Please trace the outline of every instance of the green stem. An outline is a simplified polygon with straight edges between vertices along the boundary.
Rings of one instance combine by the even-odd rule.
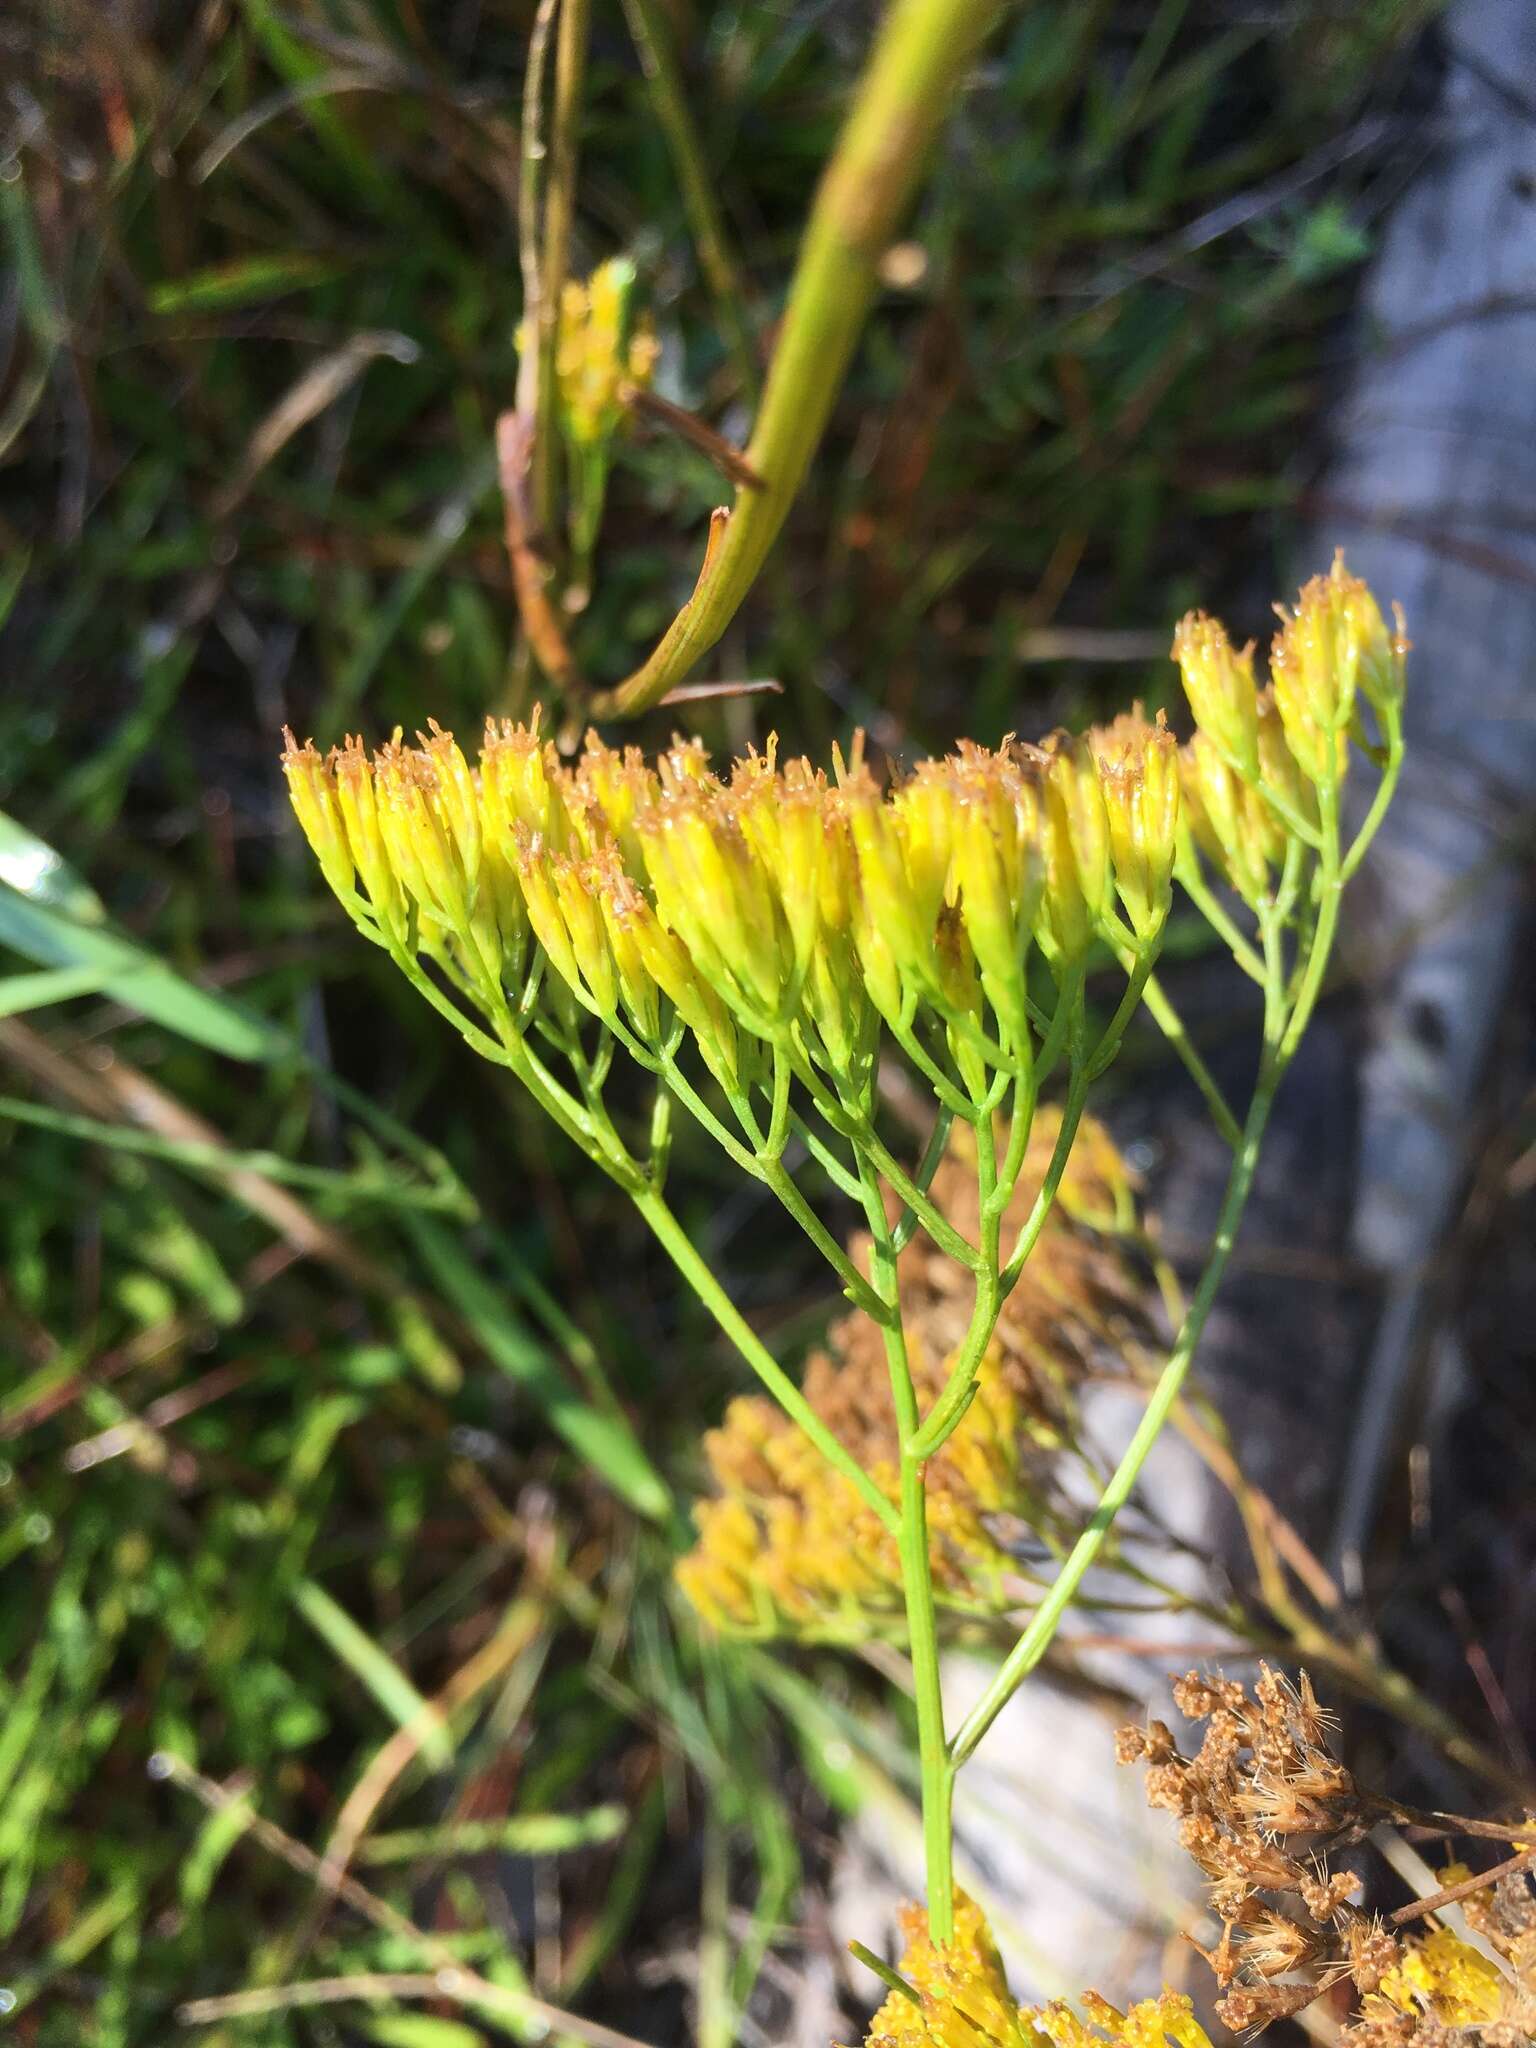
[[[1381,714],[1387,745],[1387,761],[1370,808],[1342,864],[1340,875],[1341,884],[1346,885],[1355,872],[1369,847],[1396,791],[1403,763],[1402,707],[1390,703]]]
[[[990,1199],[1001,1221],[1012,1201],[1027,1152],[1038,1101],[1038,1086],[1032,1063],[1026,1060],[1014,1083],[1007,1149]]]
[[[1252,1184],[1264,1132],[1279,1085],[1302,1034],[1321,987],[1337,925],[1341,879],[1337,792],[1328,788],[1319,792],[1321,849],[1318,878],[1319,910],[1295,1003],[1286,1015],[1279,919],[1265,919],[1265,1049],[1259,1077],[1230,1170],[1212,1250],[1174,1346],[1135,1431],[1088,1522],[1025,1629],[955,1737],[950,1752],[952,1772],[969,1758],[1019,1684],[1042,1659],[1083,1579],[1098,1556],[1180,1394],[1229,1261]]]
[[[677,1064],[675,1054],[664,1050],[662,1056],[662,1071],[667,1089],[685,1107],[696,1122],[714,1138],[734,1164],[755,1179],[763,1178],[756,1155],[738,1140],[706,1104]]]
[[[847,1479],[888,1530],[899,1536],[901,1515],[829,1429],[743,1317],[659,1192],[648,1188],[634,1195],[635,1206],[693,1291],[775,1399],[840,1474]]]
[[[979,1270],[971,1319],[954,1366],[940,1394],[918,1432],[913,1448],[924,1458],[932,1457],[956,1430],[970,1403],[975,1383],[1002,1306],[1019,1277],[1051,1210],[1070,1154],[1086,1098],[1089,1076],[1079,1043],[1075,1050],[1071,1080],[1054,1151],[1031,1210],[1005,1266],[998,1266],[1000,1206],[991,1203],[995,1213],[989,1229],[986,1222],[987,1198],[983,1199],[985,1265]],[[1013,1192],[1001,1183],[997,1191],[1007,1197]]]
[[[898,1539],[918,1730],[929,1929],[934,1940],[943,1943],[953,1939],[953,1892],[951,1790],[940,1681],[937,1627],[926,1505],[924,1458],[915,1449],[920,1417],[900,1310],[896,1260],[878,1178],[861,1152],[860,1169],[865,1214],[871,1234],[871,1277],[887,1306],[883,1333],[900,1449],[900,1517]]]
[[[1250,1187],[1279,1072],[1271,1069],[1261,1077],[1232,1167],[1211,1256],[1176,1343],[1133,1436],[1090,1519],[1024,1631],[955,1736],[950,1749],[951,1770],[958,1770],[969,1758],[1021,1682],[1043,1657],[1085,1574],[1096,1559],[1119,1512],[1124,1505],[1182,1387],[1226,1267]]]
[[[1178,879],[1186,894],[1209,926],[1227,946],[1237,964],[1253,980],[1263,987],[1264,969],[1261,957],[1214,896],[1192,861],[1179,869]]]
[[[1241,1127],[1218,1085],[1190,1038],[1181,1017],[1153,974],[1148,977],[1144,995],[1147,1008],[1202,1094],[1220,1133],[1231,1149],[1236,1150],[1241,1141]]]
[[[732,256],[714,184],[688,102],[664,10],[656,0],[622,0],[656,117],[670,151],[701,268],[713,298],[732,361],[747,399],[755,399],[759,386],[759,370],[744,309],[745,297],[742,281]]]
[[[537,520],[545,534],[553,534],[559,487],[555,364],[562,296],[568,271],[577,177],[581,99],[590,22],[591,0],[560,0],[556,45],[553,110],[541,256],[538,343],[539,376],[533,457],[533,502]]]
[[[828,1126],[848,1140],[861,1160],[866,1157],[901,1201],[912,1212],[938,1248],[973,1272],[978,1268],[979,1254],[958,1229],[952,1226],[877,1135],[869,1109],[839,1101],[828,1092],[808,1058],[792,1052],[794,1069]]]
[[[516,395],[517,411],[536,420],[540,416],[543,389],[550,381],[543,361],[545,322],[540,245],[540,204],[545,186],[544,95],[550,43],[558,0],[539,0],[528,46],[521,115],[518,210],[519,244],[523,294],[523,323]]]
[[[851,1200],[857,1201],[860,1197],[860,1190],[856,1176],[831,1150],[798,1112],[791,1109],[791,1127],[806,1146],[810,1155],[821,1167],[836,1188]]]
[[[915,1183],[926,1195],[947,1147],[953,1120],[951,1112],[941,1106],[915,1174]],[[898,1256],[906,1248],[919,1225],[919,1219],[910,1207],[905,1207],[892,1232],[892,1248]]]
[[[1317,919],[1305,967],[1294,1004],[1279,1047],[1280,1064],[1289,1062],[1310,1020],[1326,974],[1341,907],[1343,876],[1340,858],[1338,794],[1334,787],[1318,792],[1324,847],[1319,871]]]
[[[1036,1244],[1053,1205],[1074,1143],[1086,1100],[1091,1074],[1087,1066],[1080,1061],[1074,1061],[1057,1139],[1052,1156],[1029,1216],[1022,1227],[1001,1276],[1004,1297],[1011,1292]]]
[[[978,1274],[971,1319],[953,1368],[938,1399],[918,1429],[912,1444],[913,1452],[923,1461],[935,1455],[959,1424],[969,1406],[983,1357],[996,1325],[1004,1294],[995,1269]]]
[[[995,17],[994,0],[893,0],[812,206],[763,400],[745,458],[765,487],[740,489],[723,539],[707,559],[696,588],[651,655],[625,681],[596,698],[598,717],[634,718],[655,704],[716,644],[748,592],[788,514],[828,420],[876,288],[878,263],[897,228],[961,78]]]
[[[897,1043],[929,1083],[938,1102],[946,1112],[968,1119],[972,1117],[972,1106],[969,1098],[943,1071],[918,1040],[909,1015],[904,1013],[898,1018],[888,1018],[887,1022]]]
[[[1086,1080],[1096,1078],[1111,1064],[1118,1053],[1125,1029],[1141,1001],[1146,982],[1151,973],[1156,955],[1156,940],[1127,948],[1131,962],[1126,988],[1115,1013],[1087,1062]]]
[[[901,1460],[901,1519],[900,1548],[918,1726],[925,1865],[929,1931],[936,1943],[952,1940],[954,1904],[952,1826],[953,1773],[949,1764],[944,1724],[922,1461],[904,1448]]]

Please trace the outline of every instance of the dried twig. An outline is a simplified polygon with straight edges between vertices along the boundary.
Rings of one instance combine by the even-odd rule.
[[[1387,1916],[1389,1924],[1395,1926],[1404,1925],[1482,1891],[1509,1877],[1536,1867],[1536,1847],[1516,1855],[1484,1872],[1442,1889],[1429,1897],[1412,1901]]]
[[[548,565],[536,547],[528,499],[528,482],[534,435],[533,419],[526,411],[506,411],[497,420],[496,437],[498,476],[503,503],[505,540],[520,619],[540,669],[571,705],[584,705],[590,694],[548,592]]]

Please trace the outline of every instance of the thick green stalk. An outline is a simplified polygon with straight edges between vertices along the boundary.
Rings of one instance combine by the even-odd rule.
[[[901,1455],[901,1530],[899,1540],[918,1731],[925,1868],[929,1930],[936,1942],[953,1939],[954,1886],[953,1877],[952,1805],[953,1772],[949,1764],[944,1723],[935,1607],[932,1584],[923,1462],[905,1447]]]
[[[825,427],[875,291],[878,264],[902,217],[954,92],[997,13],[993,0],[894,0],[813,203],[762,404],[744,459],[764,487],[739,489],[723,538],[708,554],[695,590],[648,659],[625,681],[595,699],[598,717],[633,718],[657,703],[716,644],[751,587],[788,514]]]

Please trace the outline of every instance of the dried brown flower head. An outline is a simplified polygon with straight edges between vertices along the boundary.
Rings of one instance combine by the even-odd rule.
[[[1360,1875],[1329,1863],[1334,1853],[1358,1843],[1372,1822],[1390,1808],[1363,1790],[1332,1749],[1332,1719],[1320,1706],[1304,1672],[1295,1685],[1264,1664],[1251,1692],[1227,1678],[1192,1671],[1172,1685],[1175,1702],[1188,1719],[1206,1724],[1198,1751],[1185,1756],[1162,1721],[1120,1730],[1115,1743],[1119,1762],[1145,1761],[1147,1802],[1179,1815],[1180,1841],[1207,1876],[1209,1905],[1223,1927],[1216,1946],[1200,1950],[1222,1994],[1215,2010],[1231,2030],[1246,2033],[1298,2012],[1323,1991],[1348,1982],[1359,2004],[1341,2039],[1351,2048],[1510,2048],[1536,2039],[1536,1899],[1527,1872],[1518,1870],[1462,1901],[1469,1922],[1508,1968],[1440,1925],[1407,1932],[1359,1909]],[[1440,1873],[1446,1888],[1471,1881],[1464,1865]]]

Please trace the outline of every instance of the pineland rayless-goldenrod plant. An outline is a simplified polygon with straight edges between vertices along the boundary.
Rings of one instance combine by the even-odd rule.
[[[921,1939],[940,1977],[968,1923],[952,1879],[951,1808],[954,1778],[1048,1644],[1115,1520],[1183,1384],[1234,1242],[1275,1092],[1307,1027],[1329,966],[1343,891],[1383,815],[1400,771],[1406,638],[1339,558],[1282,616],[1265,688],[1219,622],[1195,613],[1180,624],[1173,645],[1195,726],[1187,746],[1136,711],[1092,732],[988,749],[970,742],[888,780],[874,774],[859,742],[824,768],[768,745],[717,773],[697,742],[678,740],[654,762],[591,735],[572,764],[530,723],[489,723],[475,764],[435,722],[416,746],[348,741],[327,756],[290,738],[283,764],[297,815],[331,887],[359,928],[480,1055],[510,1070],[553,1121],[626,1195],[797,1433],[755,1413],[756,1454],[773,1450],[802,1508],[819,1459],[824,1510],[856,1537],[849,1580],[826,1589],[843,1635],[898,1583],[919,1736],[927,1892]],[[1056,1203],[1071,1179],[1088,1096],[1143,1002],[1192,1068],[1233,1151],[1229,1181],[1207,1263],[1131,1443],[982,1697],[959,1727],[946,1727],[939,1678],[939,1604],[966,1577],[944,1470],[1017,1457],[998,1345],[1010,1301],[1049,1260]],[[879,1343],[888,1385],[879,1457],[772,1357],[679,1222],[665,1194],[672,1118],[690,1116],[800,1224]],[[1153,972],[1178,886],[1264,995],[1259,1077],[1241,1120],[1226,1106],[1186,1040]],[[937,1359],[915,1353],[897,1270],[916,1240],[962,1276],[964,1309],[954,1343]],[[882,1117],[877,1070],[895,1052],[932,1101],[932,1138],[915,1161],[894,1150]],[[791,1138],[862,1211],[867,1236],[851,1253],[830,1231],[786,1161]],[[607,1081],[622,1056],[655,1082],[649,1125],[637,1134],[609,1106]],[[1110,1022],[1091,1029],[1085,981],[1107,952],[1124,977]],[[1344,829],[1344,785],[1357,754],[1376,766],[1377,790],[1352,837]],[[715,1623],[745,1622],[701,1571],[683,1573],[699,1607]],[[1016,2036],[958,2025],[890,2039],[982,2043]],[[737,1526],[745,1577],[769,1537],[751,1516]],[[1055,1093],[1048,1157],[1030,1148],[1045,1087]],[[1187,2021],[1171,2008],[1156,2024],[1184,2041]],[[954,1188],[955,1161],[967,1161],[968,1200]]]

